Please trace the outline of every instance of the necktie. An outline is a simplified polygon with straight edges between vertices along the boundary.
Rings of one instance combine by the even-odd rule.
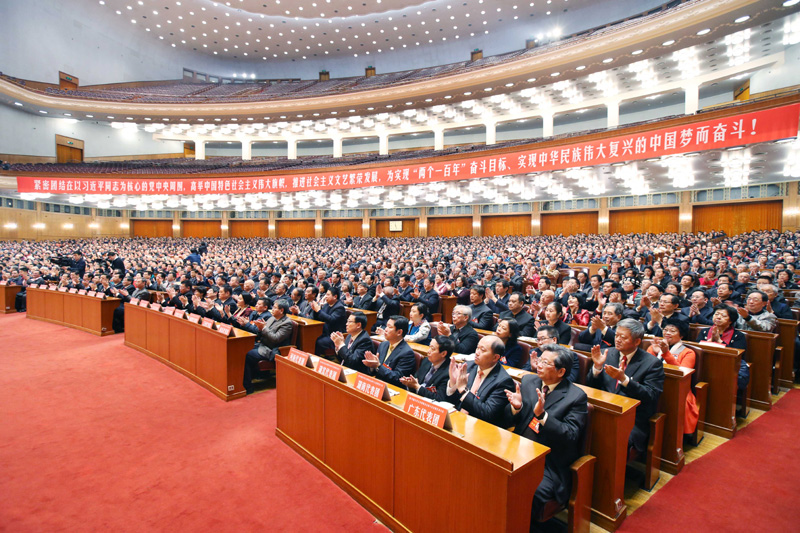
[[[430,369],[424,378],[423,381],[422,385],[424,385],[428,384],[430,380],[431,380],[435,371],[435,369],[432,364]]]
[[[627,366],[627,358],[626,356],[621,354],[620,365],[620,370],[624,372]]]
[[[542,391],[546,398],[547,395],[550,391],[550,389],[548,385],[544,385],[542,388]]]
[[[479,390],[484,375],[483,371],[478,371],[478,372],[475,378],[471,389],[470,390],[473,394],[477,395],[477,391]]]

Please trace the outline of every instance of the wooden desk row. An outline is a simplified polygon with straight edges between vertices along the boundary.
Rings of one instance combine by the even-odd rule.
[[[231,329],[234,336],[229,337],[221,332],[156,310],[125,303],[125,345],[156,359],[186,376],[221,398],[227,401],[245,397],[246,393],[243,387],[243,376],[246,353],[254,347],[255,337],[252,333],[236,328]]]
[[[458,412],[450,413],[453,431],[440,429],[402,411],[407,392],[388,386],[397,393],[388,403],[377,400],[353,388],[356,373],[347,376],[347,383],[340,383],[282,357],[277,357],[277,436],[318,468],[394,531],[528,531],[533,494],[542,478],[547,448],[506,430]],[[464,505],[447,505],[439,495],[462,495]],[[474,499],[477,494],[490,494],[495,505],[476,505]],[[434,479],[435,490],[428,488]]]
[[[27,291],[27,318],[39,320],[67,326],[101,336],[114,334],[112,326],[114,310],[120,305],[120,300],[116,298],[106,298],[102,299],[92,296],[39,288],[29,287]]]
[[[22,287],[18,285],[0,285],[0,300],[3,305],[2,313],[5,314],[16,313],[15,304],[16,295],[22,291]]]

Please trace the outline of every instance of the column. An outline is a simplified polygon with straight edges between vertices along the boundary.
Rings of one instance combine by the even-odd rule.
[[[268,238],[276,238],[277,234],[276,229],[276,211],[268,211]]]
[[[178,210],[174,210],[172,220],[172,234],[173,238],[181,238],[181,220],[180,215],[181,211]]]
[[[378,135],[379,139],[379,155],[389,155],[389,142],[388,144],[389,138],[388,133],[382,133]]]
[[[205,141],[195,140],[195,160],[205,160]]]
[[[615,128],[619,126],[619,109],[620,103],[617,99],[612,101],[610,101],[606,104],[607,108],[607,128]]]
[[[787,195],[783,200],[782,231],[795,231],[798,226],[798,214],[800,214],[800,198],[798,194],[798,189],[799,183],[794,181],[786,183],[787,191]]]
[[[683,191],[680,193],[679,216],[679,223],[678,232],[691,232],[693,227],[692,220],[692,214],[693,214],[691,202],[691,191]]]
[[[486,122],[485,124],[486,136],[485,145],[492,145],[496,144],[496,122]]]
[[[480,205],[474,205],[473,207],[472,224],[473,236],[478,237],[482,236],[481,218],[480,209]]]
[[[598,234],[609,234],[609,219],[608,198],[603,196],[600,200],[600,205],[598,215]]]
[[[224,210],[221,213],[221,238],[229,238],[230,234],[229,227],[229,212]]]
[[[322,210],[315,210],[315,220],[314,224],[315,234],[315,238],[319,238],[323,236],[323,231]]]
[[[685,114],[689,115],[697,112],[699,108],[699,83],[688,83],[684,86],[685,96]]]
[[[370,227],[369,208],[363,208],[362,211],[362,237],[370,237]]]
[[[552,113],[542,114],[543,126],[543,138],[553,137],[554,125],[554,116]]]
[[[297,138],[287,138],[287,155],[288,159],[292,160],[293,159],[297,159]]]
[[[433,130],[434,136],[434,149],[439,151],[444,149],[444,128],[436,128]]]
[[[420,207],[419,228],[419,237],[428,237],[427,219],[428,217],[427,212],[428,208],[424,206]]]
[[[541,236],[541,212],[540,210],[541,202],[532,202],[531,227],[531,236]]]
[[[343,138],[340,136],[332,137],[333,145],[333,157],[338,158],[342,157],[343,153]]]
[[[248,140],[241,140],[242,152],[242,160],[248,161],[252,159],[252,142]]]

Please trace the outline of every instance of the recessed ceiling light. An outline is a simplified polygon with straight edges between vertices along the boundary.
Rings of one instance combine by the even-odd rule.
[[[552,74],[551,72],[551,77],[558,77],[560,74],[560,72],[553,72]]]
[[[19,102],[14,102],[14,105],[19,106],[23,106],[23,104]]]
[[[675,43],[675,40],[669,40],[662,43],[662,46],[670,46]]]
[[[733,22],[737,23],[741,23],[746,21],[750,19],[750,17],[749,15],[745,15],[743,16],[738,18]]]
[[[790,7],[796,5],[800,0],[786,0],[782,5],[785,7]]]
[[[577,71],[581,71],[585,69],[587,67],[584,65],[579,65],[581,66],[577,66],[576,69]]]
[[[534,77],[532,78],[530,78],[526,80],[527,82],[532,83],[536,81],[536,78]]]
[[[632,55],[638,55],[644,52],[643,51],[642,49],[638,49],[634,51],[633,50]]]
[[[710,28],[705,28],[705,29],[698,31],[696,35],[700,36],[708,34],[711,31]]]
[[[47,111],[43,110],[39,110],[39,112],[43,114],[47,114]]]
[[[607,58],[603,60],[602,63],[607,64],[613,61],[613,58]]]

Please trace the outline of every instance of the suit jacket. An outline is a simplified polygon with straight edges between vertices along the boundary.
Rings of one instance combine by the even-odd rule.
[[[435,289],[431,289],[430,291],[424,292],[421,291],[420,295],[417,301],[425,304],[428,308],[428,312],[425,318],[430,321],[433,320],[432,315],[434,313],[439,313],[439,305],[440,299],[438,294]]]
[[[586,427],[588,413],[587,402],[587,394],[566,379],[562,379],[556,388],[548,393],[545,400],[546,423],[539,426],[539,433],[534,432],[529,426],[534,417],[533,409],[538,401],[536,389],[542,387],[541,378],[533,373],[523,377],[520,387],[523,402],[521,410],[514,415],[510,404],[505,407],[506,427],[514,425],[514,432],[533,441],[549,447],[551,451],[545,458],[545,469],[549,471],[551,479],[556,479],[560,481],[555,491],[557,501],[562,504],[567,501],[571,490],[571,464],[580,457],[579,443]]]
[[[447,397],[447,401],[453,403],[457,409],[464,409],[472,416],[493,424],[503,427],[505,407],[508,403],[505,390],[515,390],[514,382],[499,362],[485,377],[475,395],[470,390],[477,376],[478,368],[476,362],[470,361],[467,368],[469,375],[465,394],[456,390],[453,394]]]
[[[373,344],[368,332],[364,329],[354,340],[349,334],[345,338],[345,342],[342,346],[336,353],[338,358],[342,361],[342,365],[355,370],[366,374],[370,373],[369,369],[363,363],[365,352],[373,350]]]
[[[416,361],[414,353],[410,346],[402,339],[394,349],[391,354],[387,357],[387,353],[390,346],[388,340],[381,343],[378,349],[378,356],[380,364],[372,373],[382,380],[405,390],[405,386],[400,382],[400,378],[411,375],[414,371],[416,365]]]
[[[485,303],[490,309],[494,313],[500,313],[508,311],[508,306],[507,304],[510,296],[511,295],[507,294],[502,297],[498,297],[496,302],[486,299]]]
[[[414,288],[412,284],[408,284],[405,289],[398,286],[399,296],[401,301],[409,302],[413,301],[412,293]]]
[[[479,341],[479,337],[477,333],[470,324],[467,324],[458,331],[454,326],[451,330],[450,338],[454,341],[455,345],[454,353],[463,354],[471,354],[475,352]]]
[[[663,336],[663,328],[670,324],[676,324],[683,321],[688,327],[689,321],[689,317],[676,310],[669,318],[663,317],[662,318],[660,323],[656,324],[651,328],[649,325],[650,324],[651,316],[649,311],[645,317],[645,325],[646,333],[660,337]]]
[[[472,317],[470,323],[474,328],[491,331],[493,328],[493,315],[492,311],[484,302],[476,306],[472,305],[470,306],[472,313]]]
[[[535,337],[536,333],[535,321],[530,313],[529,313],[523,309],[521,312],[515,315],[509,310],[499,313],[499,320],[513,319],[517,322],[520,329],[520,336],[529,337]]]
[[[375,310],[373,305],[372,296],[367,293],[362,296],[360,295],[355,295],[353,298],[353,307],[356,308],[366,310]]]
[[[323,304],[318,312],[312,312],[314,319],[324,322],[323,331],[323,337],[328,337],[333,331],[344,332],[346,327],[346,309],[341,301],[337,301],[332,307],[327,304]]]
[[[430,362],[426,357],[422,360],[420,367],[415,376],[421,387],[415,393],[421,396],[438,401],[445,401],[447,397],[446,392],[447,384],[449,380],[449,370],[450,358],[448,357],[442,363],[428,382],[424,382],[425,377],[432,367]]]
[[[595,331],[593,335],[588,327],[578,335],[578,343],[590,346],[600,345],[601,348],[612,347],[614,346],[615,331],[616,327],[608,327],[604,335],[601,330]]]
[[[272,316],[270,316],[263,328],[259,333],[257,339],[258,343],[271,349],[278,348],[282,346],[288,346],[291,340],[291,335],[293,327],[291,319],[287,316],[283,316],[281,319],[277,320]]]
[[[713,325],[712,318],[714,311],[712,305],[707,305],[700,309],[700,313],[694,316],[690,316],[691,310],[691,306],[679,309],[681,313],[686,316],[691,324]]]
[[[587,386],[639,400],[641,404],[636,408],[635,429],[632,433],[632,440],[637,450],[642,451],[646,449],[649,432],[649,419],[657,412],[660,395],[663,390],[664,379],[664,371],[662,361],[638,347],[634,357],[625,368],[625,373],[630,379],[628,387],[622,387],[620,383],[613,379],[603,370],[594,377],[594,366],[590,367],[587,377]],[[619,368],[620,354],[616,348],[609,348],[607,352],[606,364]]]
[[[395,296],[391,298],[381,294],[377,301],[373,301],[374,308],[378,313],[378,320],[388,321],[388,319],[392,316],[401,314],[400,307],[400,302],[399,298]],[[384,311],[381,313],[381,308]]]

